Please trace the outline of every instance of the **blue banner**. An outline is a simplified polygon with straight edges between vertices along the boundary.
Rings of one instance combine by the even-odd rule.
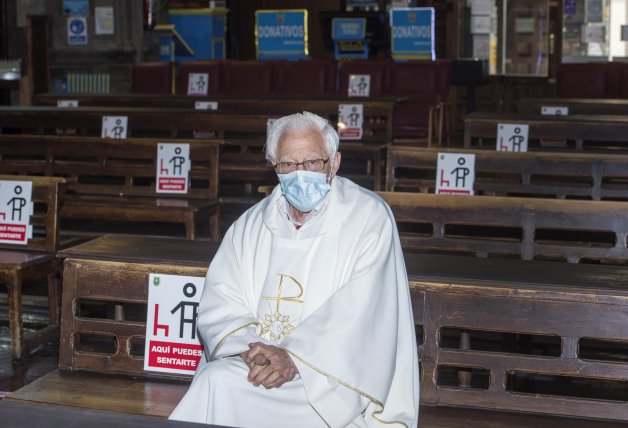
[[[255,27],[257,59],[304,59],[308,54],[307,37],[308,39],[307,24],[307,10],[301,9],[299,10],[260,10],[256,11],[256,29]]]
[[[434,8],[397,8],[390,11],[391,37],[392,55],[394,59],[435,59],[434,44]]]
[[[365,38],[366,22],[366,18],[332,18],[332,40],[362,40]]]

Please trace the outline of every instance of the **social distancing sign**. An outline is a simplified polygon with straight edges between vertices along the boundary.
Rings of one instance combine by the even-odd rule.
[[[128,116],[103,116],[102,121],[101,138],[116,139],[127,139]]]
[[[0,180],[0,243],[17,244],[25,245],[32,236],[32,227],[30,224],[30,218],[33,213],[32,194],[32,183],[29,181],[22,181]]]
[[[339,138],[345,140],[360,140],[363,135],[363,123],[364,119],[363,112],[363,104],[340,104],[339,107],[338,128]]]
[[[144,370],[180,374],[194,374],[203,353],[203,348],[199,340],[197,329],[198,308],[204,284],[205,277],[197,277],[151,273],[149,277],[148,291],[148,308],[147,313]]]
[[[508,124],[500,123],[498,125],[496,147],[496,151],[515,152],[528,152],[528,138],[529,124]]]
[[[475,154],[439,153],[437,163],[437,173],[435,194],[466,195],[474,195],[475,166]]]
[[[156,193],[174,193],[185,194],[188,192],[189,178],[189,172],[191,168],[190,153],[190,144],[163,143],[159,143],[157,150]]]

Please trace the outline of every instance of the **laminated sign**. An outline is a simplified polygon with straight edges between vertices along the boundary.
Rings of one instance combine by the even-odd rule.
[[[340,139],[351,140],[358,140],[362,138],[363,132],[363,104],[339,104],[338,131]]]
[[[101,138],[120,139],[127,139],[127,134],[128,116],[103,116],[102,121]]]
[[[191,168],[190,153],[190,148],[189,144],[173,144],[159,143],[157,150],[156,193],[179,193],[184,194],[188,192],[189,178],[189,172]]]
[[[354,96],[361,97],[368,97],[370,94],[370,82],[371,76],[367,74],[368,75],[350,75],[348,85],[348,96],[350,97]]]
[[[436,194],[469,195],[474,195],[475,163],[475,154],[438,153],[436,185]]]
[[[188,84],[187,95],[192,96],[207,96],[208,92],[208,85],[209,77],[208,73],[190,73],[188,77]]]
[[[498,129],[496,147],[496,151],[517,152],[527,152],[528,148],[528,136],[529,124],[498,124]]]
[[[28,244],[28,239],[32,237],[32,227],[30,224],[30,217],[33,213],[32,194],[32,183],[29,181],[16,181],[2,180],[0,183],[0,243],[19,244]]]
[[[203,354],[203,348],[200,343],[197,331],[197,323],[198,307],[206,278],[152,273],[149,275],[144,370],[181,374],[193,375]]]

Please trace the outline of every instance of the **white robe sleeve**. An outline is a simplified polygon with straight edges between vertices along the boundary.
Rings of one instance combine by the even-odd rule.
[[[249,349],[248,344],[257,341],[266,342],[256,332],[258,322],[255,314],[249,309],[246,300],[251,294],[239,265],[238,259],[233,244],[233,226],[227,232],[207,272],[203,294],[199,305],[198,324],[198,331],[205,348],[205,355],[207,360],[212,360],[224,357],[233,356]]]

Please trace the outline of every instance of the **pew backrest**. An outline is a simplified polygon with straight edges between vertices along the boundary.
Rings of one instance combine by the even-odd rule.
[[[509,257],[527,260],[547,260],[622,264],[628,256],[627,240],[628,232],[628,218],[625,214],[626,203],[611,201],[589,201],[489,196],[460,196],[397,192],[378,192],[392,209],[397,223],[403,247],[410,251],[461,254],[483,257]]]
[[[27,244],[18,244],[0,243],[0,249],[25,250],[54,253],[58,248],[59,244],[59,207],[61,206],[65,193],[66,179],[58,177],[46,177],[22,175],[0,175],[0,181],[30,181],[32,184],[32,193],[33,213],[30,217],[30,224],[33,230],[32,238],[28,239]]]
[[[0,135],[0,174],[28,174],[62,177],[68,179],[68,194],[90,194],[124,196],[178,197],[209,200],[218,198],[218,168],[219,140],[183,139],[172,140],[159,138],[133,138],[122,140],[93,137],[71,136]],[[190,184],[188,193],[181,195],[162,193],[156,194],[157,155],[158,147],[163,143],[190,144],[191,169],[189,174]]]
[[[436,185],[436,172],[439,153],[475,154],[475,179],[474,188],[475,194],[509,196],[534,196],[599,200],[604,199],[613,199],[628,200],[628,155],[616,154],[609,156],[595,154],[571,153],[524,152],[520,153],[482,150],[446,149],[432,149],[396,146],[389,146],[387,154],[386,190],[434,193]]]

